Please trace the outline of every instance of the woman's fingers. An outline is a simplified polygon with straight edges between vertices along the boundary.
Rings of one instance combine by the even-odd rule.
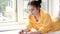
[[[19,33],[19,34],[23,34],[24,32],[22,29]]]

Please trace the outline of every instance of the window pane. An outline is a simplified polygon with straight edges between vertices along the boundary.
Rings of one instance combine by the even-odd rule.
[[[29,0],[24,0],[24,16],[23,14],[24,18],[23,17],[24,21],[25,23],[28,16],[27,4],[28,4]]]
[[[49,1],[50,0],[42,0],[42,6],[41,7],[46,11],[48,11],[49,7],[48,8],[49,4],[48,5]]]
[[[27,18],[26,14],[27,16],[28,14],[27,5],[29,1],[28,0],[24,0],[24,18]]]
[[[15,10],[16,6],[15,7],[16,3],[15,0],[0,0],[0,22],[7,22],[16,21],[16,8]]]

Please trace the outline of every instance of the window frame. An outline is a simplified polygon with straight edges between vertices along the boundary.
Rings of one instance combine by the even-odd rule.
[[[21,25],[22,27],[23,25],[23,7],[22,9],[23,5],[23,0],[16,0],[16,5],[17,17],[17,21],[16,22],[12,22],[4,23],[6,22],[0,23],[0,31],[8,30],[17,29],[22,29]]]

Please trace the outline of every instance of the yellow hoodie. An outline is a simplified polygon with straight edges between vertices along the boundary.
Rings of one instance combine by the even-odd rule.
[[[32,14],[29,14],[27,22],[27,28],[30,30],[33,28],[37,30],[40,30],[42,34],[46,34],[48,32],[57,31],[55,30],[60,30],[60,21],[59,23],[58,19],[52,18],[51,17],[48,13],[41,9],[40,10],[40,16],[38,21],[36,21],[36,20]]]

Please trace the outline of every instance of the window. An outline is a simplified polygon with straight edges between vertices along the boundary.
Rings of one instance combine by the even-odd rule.
[[[16,0],[0,0],[0,23],[4,22],[2,23],[12,22],[16,22],[17,18],[17,14],[16,7]]]
[[[21,22],[18,23],[18,17],[19,19],[18,15],[18,11],[17,8],[18,10],[17,4],[17,0],[0,0],[0,31],[8,30],[17,29],[21,26],[19,26],[17,25]]]
[[[58,17],[59,7],[59,0],[55,1],[57,0],[49,0],[49,11],[50,15],[54,17]]]
[[[42,9],[43,9],[48,12],[49,12],[49,0],[42,0],[42,5],[41,3]]]

